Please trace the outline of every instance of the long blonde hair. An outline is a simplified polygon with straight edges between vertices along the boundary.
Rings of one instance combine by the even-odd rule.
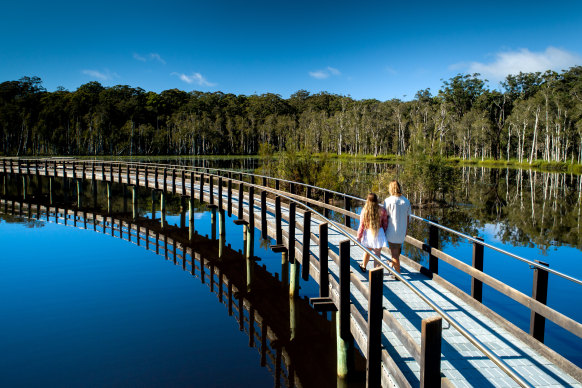
[[[364,223],[366,227],[371,230],[374,237],[377,236],[378,231],[380,228],[380,213],[377,195],[374,193],[369,193],[367,197],[366,203],[363,209],[364,215]]]

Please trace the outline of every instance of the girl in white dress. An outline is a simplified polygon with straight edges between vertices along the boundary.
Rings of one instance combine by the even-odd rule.
[[[379,206],[377,195],[374,193],[369,193],[360,217],[360,225],[357,234],[358,241],[364,246],[372,250],[376,256],[380,257],[382,247],[388,246],[385,233],[388,226],[387,212],[384,208]],[[365,252],[362,265],[360,265],[361,272],[365,272],[371,255]],[[374,266],[378,266],[377,262]]]

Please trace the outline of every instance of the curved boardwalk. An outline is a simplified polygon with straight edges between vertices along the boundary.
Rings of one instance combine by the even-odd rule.
[[[582,373],[580,369],[529,336],[516,334],[516,329],[485,307],[461,295],[436,276],[430,278],[419,272],[419,265],[403,257],[402,262],[402,276],[439,306],[532,386],[548,387],[567,386],[581,386]],[[421,382],[421,319],[436,316],[435,311],[412,291],[405,283],[393,279],[385,274],[383,283],[382,362],[382,386],[419,386]],[[441,356],[442,385],[488,387],[510,387],[519,385],[455,329],[443,321]],[[367,354],[368,274],[361,274],[357,266],[364,254],[359,247],[353,245],[350,250],[351,332],[363,354]],[[205,183],[201,191],[198,179],[193,180],[186,175],[183,182],[179,175],[169,184],[158,174],[157,187],[179,194],[209,202],[210,195],[218,204],[219,192],[217,185],[212,189]],[[330,298],[339,305],[339,287],[338,246],[347,236],[329,227],[329,264]],[[302,265],[305,261],[303,245],[304,211],[297,207],[295,235],[294,242],[289,243],[289,206],[283,203],[281,209],[282,217],[283,241],[287,247],[295,245],[295,257]],[[319,225],[325,221],[313,216],[310,222],[311,236],[309,250],[309,273],[317,282],[320,278],[319,269]],[[110,180],[150,187],[156,186],[155,178],[150,174],[147,178],[143,173],[127,174],[108,172],[96,173],[96,179]],[[253,215],[249,217],[249,192],[243,194],[243,218],[257,227],[261,226],[261,196],[254,192],[252,210]],[[271,197],[282,192],[267,188],[271,193],[266,202],[266,218],[269,236],[276,238],[275,202]],[[238,180],[233,180],[232,201],[233,215],[238,213],[239,205]],[[223,187],[221,194],[224,208],[228,199],[227,189]],[[57,170],[56,174],[63,177],[63,170]],[[353,230],[345,228],[346,233],[355,234]],[[40,168],[39,175],[48,173]],[[72,171],[67,169],[67,175],[71,177]],[[389,259],[384,252],[383,259]],[[36,170],[30,170],[32,176]]]

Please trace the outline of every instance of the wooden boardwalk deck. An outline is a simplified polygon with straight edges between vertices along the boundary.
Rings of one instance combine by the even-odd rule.
[[[485,307],[461,296],[436,277],[430,278],[419,271],[419,265],[403,257],[402,262],[403,277],[452,317],[532,386],[546,387],[569,386],[581,386],[582,374],[581,369],[566,361],[556,362],[560,355],[549,357],[553,352],[527,335],[517,335],[511,324],[505,322]],[[403,282],[394,279],[385,274],[383,291],[382,356],[382,386],[420,386],[421,320],[435,315],[435,311]],[[441,357],[442,384],[455,386],[500,387],[519,386],[503,370],[481,352],[463,335],[443,321]],[[350,248],[351,280],[351,315],[350,324],[351,332],[362,352],[366,354],[367,336],[368,296],[365,291],[368,285],[368,274],[363,274],[356,268],[364,253],[357,245]],[[170,184],[164,182],[162,176],[158,176],[157,187],[164,188],[177,194],[208,201],[211,195],[218,204],[219,192],[218,187],[205,184],[201,190],[197,179],[193,182],[187,175],[183,183],[179,176]],[[330,258],[329,263],[330,295],[337,305],[339,274],[337,245],[346,239],[345,233],[354,233],[352,229],[343,228],[344,233],[329,227]],[[299,262],[305,263],[302,244],[304,227],[303,211],[298,208],[296,216],[295,241],[289,244],[288,205],[281,206],[283,237],[286,246],[295,246],[295,255]],[[320,277],[318,234],[319,225],[326,221],[313,216],[310,221],[311,229],[309,273],[317,281]],[[97,179],[112,180],[151,188],[157,185],[154,176],[136,175],[136,179],[128,173],[127,177],[123,174],[97,174]],[[276,239],[275,201],[268,197],[266,218],[269,236]],[[261,197],[256,191],[253,200],[253,217],[256,227],[261,225]],[[244,218],[249,222],[249,194],[245,192],[243,198]],[[232,190],[233,214],[237,214],[239,206],[238,191]],[[224,188],[221,193],[225,207],[229,197]],[[280,192],[270,189],[271,194]],[[389,259],[384,252],[383,260]],[[66,172],[70,178],[72,172]],[[64,175],[57,170],[57,175]]]

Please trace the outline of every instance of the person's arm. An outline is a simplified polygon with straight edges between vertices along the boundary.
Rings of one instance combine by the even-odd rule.
[[[383,229],[385,234],[388,228],[388,214],[386,210],[384,209],[382,209],[381,222],[381,226]]]
[[[360,243],[365,229],[364,224],[364,212],[363,210],[360,216],[360,224],[357,233],[357,239]]]

